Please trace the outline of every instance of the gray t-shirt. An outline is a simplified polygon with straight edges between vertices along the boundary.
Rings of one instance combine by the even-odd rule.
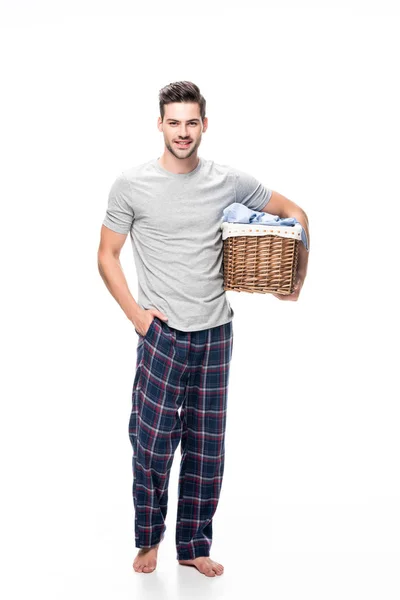
[[[168,317],[167,325],[182,331],[197,331],[221,325],[232,320],[234,313],[223,287],[223,246],[221,226],[224,208],[233,202],[239,202],[254,210],[260,211],[270,199],[272,191],[251,175],[232,167],[199,157],[198,166],[189,173],[175,174],[163,168],[156,158],[123,171],[114,182],[109,193],[108,206],[103,224],[114,231],[125,234],[130,233],[138,280],[138,303],[143,309],[156,308]]]

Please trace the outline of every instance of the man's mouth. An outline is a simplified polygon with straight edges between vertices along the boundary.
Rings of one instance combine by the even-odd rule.
[[[191,139],[190,141],[184,142],[175,142],[177,146],[181,148],[185,148],[189,147],[190,143],[191,145]]]

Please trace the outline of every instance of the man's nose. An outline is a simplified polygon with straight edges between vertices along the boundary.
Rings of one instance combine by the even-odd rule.
[[[181,126],[181,128],[179,132],[179,137],[184,139],[189,137],[187,131],[187,127],[185,126]]]

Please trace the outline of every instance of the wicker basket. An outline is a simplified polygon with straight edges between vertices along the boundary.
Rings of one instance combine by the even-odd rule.
[[[298,246],[301,242],[301,224],[296,224],[292,226],[269,226],[258,223],[253,224],[222,222],[221,226],[223,243],[223,262],[224,290],[241,291],[253,293],[276,293],[289,296],[293,291],[298,260]]]

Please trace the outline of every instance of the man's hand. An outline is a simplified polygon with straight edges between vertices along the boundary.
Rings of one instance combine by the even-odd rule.
[[[168,317],[161,312],[156,309],[140,309],[140,312],[136,314],[133,321],[134,327],[137,333],[142,336],[146,336],[146,335],[155,316],[162,320],[168,321]]]
[[[292,293],[287,295],[281,294],[272,293],[274,296],[281,300],[292,301],[297,301],[305,278],[305,274],[297,272],[296,278],[293,291]]]

